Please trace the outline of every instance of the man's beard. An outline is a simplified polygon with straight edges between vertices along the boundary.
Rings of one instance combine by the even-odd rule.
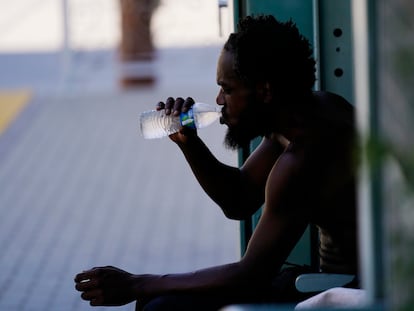
[[[225,136],[224,143],[225,146],[230,149],[235,150],[239,148],[243,148],[248,146],[251,140],[259,136],[263,136],[270,130],[265,127],[269,125],[268,118],[271,114],[268,109],[264,109],[266,105],[262,105],[257,103],[250,103],[249,108],[242,114],[238,123],[236,126],[229,127]]]
[[[260,135],[252,135],[243,127],[239,126],[236,128],[228,128],[225,137],[224,141],[224,145],[228,148],[232,150],[235,150],[239,148],[243,148],[248,146],[251,140]]]

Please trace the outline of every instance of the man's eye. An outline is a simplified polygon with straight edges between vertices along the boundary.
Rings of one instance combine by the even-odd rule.
[[[231,89],[229,88],[222,88],[222,92],[226,94],[230,94],[231,93]]]

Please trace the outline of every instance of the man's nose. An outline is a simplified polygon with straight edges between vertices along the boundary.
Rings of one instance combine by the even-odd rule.
[[[216,100],[217,105],[224,105],[225,103],[224,95],[222,90],[221,89],[217,95]]]

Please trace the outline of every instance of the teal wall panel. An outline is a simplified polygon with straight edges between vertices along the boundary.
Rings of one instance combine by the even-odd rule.
[[[354,103],[352,51],[353,51],[352,40],[351,15],[351,0],[319,0],[317,3],[317,13],[318,19],[316,24],[318,51],[317,57],[319,72],[319,79],[318,83],[321,90],[337,93],[347,99],[350,103]]]
[[[245,3],[246,12],[248,15],[253,14],[271,14],[280,21],[287,21],[291,19],[296,23],[301,33],[305,36],[312,42],[313,38],[313,0],[280,0],[276,1],[262,0],[246,0]]]
[[[234,14],[234,24],[236,25],[239,18],[243,16],[255,14],[270,14],[281,21],[287,21],[291,19],[295,22],[301,33],[312,42],[313,40],[313,0],[280,0],[276,1],[264,0],[233,0]]]

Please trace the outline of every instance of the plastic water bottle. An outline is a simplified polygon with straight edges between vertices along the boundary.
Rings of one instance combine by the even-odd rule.
[[[198,129],[206,127],[213,123],[221,116],[220,107],[202,103],[195,103],[187,112],[182,113],[178,116],[168,115],[165,114],[165,110],[155,111],[157,110],[146,111],[141,114],[140,121],[141,132],[144,138],[147,139],[161,138],[172,134],[178,132],[181,126],[186,126],[194,129]]]

